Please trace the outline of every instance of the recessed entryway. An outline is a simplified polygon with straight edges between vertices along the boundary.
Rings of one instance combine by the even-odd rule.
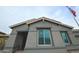
[[[24,50],[27,39],[28,31],[18,31],[17,34],[14,46],[14,50],[16,51],[17,50]]]

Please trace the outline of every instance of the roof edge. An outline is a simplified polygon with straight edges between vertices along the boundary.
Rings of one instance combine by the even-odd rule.
[[[41,17],[39,18],[35,19],[37,18],[30,19],[26,21],[21,22],[10,26],[11,29],[15,27],[19,26],[23,24],[27,24],[27,25],[31,23],[36,22],[42,19],[46,19],[46,20],[60,25],[73,29],[71,28],[75,28],[69,25],[67,25],[63,23],[49,18],[45,17]],[[34,20],[34,21],[33,22],[33,20]]]

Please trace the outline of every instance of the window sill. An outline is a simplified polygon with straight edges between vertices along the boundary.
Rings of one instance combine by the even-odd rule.
[[[37,47],[43,48],[47,48],[54,47],[53,45],[37,45]]]

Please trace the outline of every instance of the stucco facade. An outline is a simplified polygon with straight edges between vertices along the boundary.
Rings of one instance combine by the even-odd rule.
[[[78,49],[79,49],[78,43],[76,41],[72,30],[73,28],[73,27],[66,25],[60,22],[55,21],[55,20],[44,17],[42,17],[37,19],[33,19],[29,21],[28,21],[18,24],[11,26],[12,30],[12,31],[8,40],[6,43],[4,51],[8,50],[6,51],[11,52],[21,52],[25,53],[23,52],[34,53],[44,53],[42,52],[47,53],[62,53],[73,52],[74,50],[75,49],[79,51]],[[38,42],[38,30],[37,29],[40,28],[50,28],[51,38],[51,44],[49,45],[39,45]],[[70,43],[67,45],[65,45],[65,43],[62,38],[60,32],[61,31],[67,31],[68,34],[70,39]],[[22,50],[17,49],[16,47],[21,48],[19,49],[23,49]],[[25,37],[25,39],[27,40],[22,41],[24,40],[21,40],[24,38]],[[28,34],[23,34],[23,36],[22,33],[23,33],[25,32]],[[24,42],[25,43],[24,46],[23,46],[23,43]],[[20,34],[17,33],[20,32]],[[23,47],[19,47],[22,46],[24,47],[22,48]],[[26,36],[27,35],[27,37],[24,36]]]
[[[79,29],[73,29],[73,32],[75,39],[76,44],[79,44]]]

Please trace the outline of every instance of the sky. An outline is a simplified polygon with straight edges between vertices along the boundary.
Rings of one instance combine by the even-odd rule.
[[[19,23],[33,18],[46,17],[56,20],[68,25],[72,26],[76,29],[78,29],[79,28],[74,20],[73,16],[68,9],[64,6],[0,6],[0,31],[4,32],[8,34],[12,32],[11,31],[10,27],[11,25]],[[75,10],[77,15],[76,18],[76,19],[78,22],[79,24],[79,7],[77,6],[69,6],[74,10]]]

